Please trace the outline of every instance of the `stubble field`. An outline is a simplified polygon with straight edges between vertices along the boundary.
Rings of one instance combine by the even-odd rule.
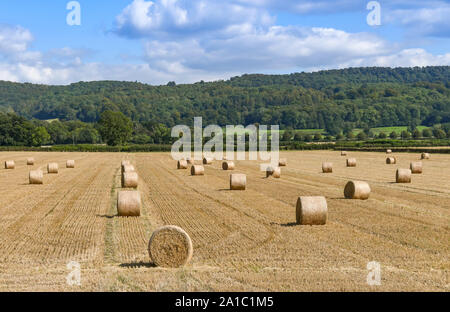
[[[396,168],[409,168],[409,163],[419,159],[420,154],[397,154],[398,164],[385,165],[386,155],[381,153],[348,153],[358,161],[357,168],[345,168],[345,158],[335,151],[285,152],[280,156],[288,159],[288,166],[282,168],[282,179],[267,179],[256,161],[236,161],[236,173],[247,174],[247,191],[229,191],[229,171],[223,171],[219,160],[205,167],[205,176],[190,176],[190,170],[176,170],[176,163],[168,153],[44,153],[0,152],[0,161],[15,160],[16,170],[0,169],[0,291],[450,291],[450,155],[431,154],[431,160],[424,160],[424,174],[413,176],[412,184],[395,184]],[[194,258],[184,269],[159,269],[151,263],[147,250],[147,245],[152,232],[161,225],[179,225],[191,236],[194,247]],[[120,162],[127,158],[136,166],[143,203],[140,217],[126,218],[116,216],[116,195],[120,187]],[[326,196],[328,204],[328,220],[325,226],[300,226],[295,224],[295,206],[298,196]],[[343,189],[348,180],[368,181],[373,191],[368,201],[344,200]],[[60,172],[56,175],[44,174],[44,185],[28,185],[28,173],[30,169],[44,168],[48,162],[59,162]],[[367,285],[367,264],[372,260],[381,264],[381,286]],[[81,286],[69,286],[66,279],[71,270],[66,267],[71,260],[81,264]],[[325,161],[333,162],[334,173],[322,174],[320,164]],[[66,159],[76,160],[76,169],[65,169]],[[29,155],[36,159],[35,166],[26,166],[26,159]]]

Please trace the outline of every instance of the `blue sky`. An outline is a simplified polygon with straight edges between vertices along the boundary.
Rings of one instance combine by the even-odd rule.
[[[283,1],[267,0],[203,0],[197,1],[175,0],[113,0],[78,1],[81,8],[81,25],[69,26],[66,21],[69,12],[66,0],[1,0],[0,5],[0,80],[53,84],[67,84],[79,81],[106,80],[139,81],[154,84],[164,84],[168,82],[187,83],[203,80],[208,81],[227,78],[245,73],[282,73],[362,66],[409,66],[450,65],[450,1],[438,0],[425,1],[411,0],[396,0],[380,1],[381,26],[368,25],[367,16],[372,12],[366,8],[370,1],[352,0]]]

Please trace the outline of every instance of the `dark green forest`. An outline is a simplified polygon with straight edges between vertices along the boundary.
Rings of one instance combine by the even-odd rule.
[[[279,125],[281,129],[324,129],[329,136],[345,135],[355,128],[368,129],[376,127],[407,126],[413,131],[418,125],[431,126],[450,123],[450,66],[432,67],[398,68],[356,68],[284,75],[245,75],[225,81],[206,82],[178,85],[173,81],[161,87],[134,82],[103,81],[97,82],[80,82],[65,86],[52,86],[0,81],[0,123],[7,124],[19,123],[10,119],[24,118],[22,128],[33,127],[44,127],[50,136],[49,143],[102,143],[101,127],[97,126],[104,111],[120,111],[133,122],[132,140],[136,143],[164,143],[171,140],[168,129],[177,124],[192,125],[194,116],[203,116],[203,125],[214,124],[222,125],[252,124]],[[35,136],[34,142],[29,138],[16,137],[15,141],[29,145],[47,141],[41,128],[41,134]],[[0,145],[14,144],[9,140],[0,137]],[[59,119],[51,124],[41,120]],[[6,126],[1,126],[0,135],[4,135]]]

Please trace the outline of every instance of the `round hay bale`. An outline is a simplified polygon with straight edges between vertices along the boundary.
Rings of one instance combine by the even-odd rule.
[[[386,154],[391,154],[392,152],[392,150],[391,149],[387,149],[386,152]]]
[[[195,163],[196,162],[192,159],[188,157],[186,160],[188,165],[194,165]]]
[[[412,171],[409,169],[397,169],[396,176],[396,183],[411,183],[411,177]]]
[[[287,159],[283,158],[279,159],[279,164],[280,168],[282,166],[287,166]]]
[[[185,160],[178,160],[177,165],[177,169],[187,169],[188,167],[188,162]]]
[[[213,158],[208,157],[204,157],[203,160],[203,164],[205,165],[209,165],[213,163]]]
[[[193,165],[191,168],[191,175],[194,176],[202,176],[204,175],[204,171],[205,171],[203,166],[199,165]]]
[[[410,165],[410,169],[412,174],[422,174],[423,170],[423,167],[422,162],[411,162]]]
[[[133,165],[124,165],[122,168],[122,174],[126,172],[135,172],[135,169]]]
[[[235,165],[233,161],[224,161],[222,164],[222,169],[225,170],[233,170],[235,169]]]
[[[347,152],[345,151],[341,151],[341,156],[347,156]]]
[[[129,217],[136,216],[140,216],[141,204],[141,196],[139,191],[120,191],[118,194],[117,202],[118,216],[125,216]]]
[[[130,161],[128,160],[122,160],[121,164],[121,168],[122,167],[126,165],[130,165]]]
[[[333,168],[332,170],[333,164],[330,162],[324,162],[322,165],[322,169],[323,173],[331,173],[333,172]]]
[[[49,163],[47,166],[47,170],[48,174],[58,174],[59,170],[59,168],[58,163]]]
[[[40,170],[36,170],[34,171],[30,171],[29,174],[29,184],[43,184],[43,172]]]
[[[266,178],[272,177],[275,178],[280,178],[281,176],[281,169],[280,167],[276,167],[268,166],[266,169]]]
[[[347,166],[348,167],[356,167],[356,159],[354,158],[350,158],[346,160]]]
[[[304,225],[322,225],[326,224],[328,211],[327,207],[327,203],[325,197],[320,196],[314,197],[308,197],[304,196],[298,198],[296,208],[296,218],[297,224]]]
[[[15,169],[15,162],[12,160],[8,160],[10,161],[5,161],[5,169]]]
[[[27,159],[27,165],[29,166],[33,166],[35,161],[34,158],[30,157],[28,158]]]
[[[122,188],[137,188],[138,186],[138,174],[135,172],[124,172],[122,176]]]
[[[394,157],[387,157],[386,160],[386,164],[396,164],[396,158]]]
[[[367,182],[361,181],[349,181],[346,185],[344,190],[344,194],[345,198],[350,199],[355,199],[366,200],[369,198],[371,190],[369,185]]]
[[[421,155],[421,159],[430,159],[430,154],[428,153],[422,153]]]
[[[192,259],[193,251],[193,247],[192,242],[188,234],[182,229],[176,226],[171,225],[160,228],[153,233],[150,239],[148,247],[149,256],[155,265],[159,267],[176,268],[184,266]]]
[[[73,160],[67,160],[66,164],[66,168],[75,168],[75,161]]]
[[[246,175],[244,174],[231,174],[230,177],[230,189],[233,190],[245,190],[246,188]]]

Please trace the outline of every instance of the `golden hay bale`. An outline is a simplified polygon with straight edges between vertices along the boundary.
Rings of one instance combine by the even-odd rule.
[[[139,191],[120,191],[118,194],[117,202],[118,216],[140,216],[141,204],[141,196]]]
[[[205,171],[203,166],[199,165],[193,165],[191,168],[191,175],[194,176],[202,176],[204,175],[204,171]]]
[[[282,166],[287,166],[287,159],[283,158],[279,159],[279,164],[280,168]]]
[[[367,182],[361,181],[349,181],[346,185],[344,190],[344,194],[345,198],[350,199],[357,199],[366,200],[369,198],[371,190],[369,185]]]
[[[225,170],[233,170],[235,169],[235,165],[233,161],[224,161],[222,164],[222,169]]]
[[[356,167],[356,159],[354,158],[350,158],[346,160],[347,166],[348,167]]]
[[[422,162],[411,162],[410,165],[410,169],[412,174],[422,174],[423,170],[423,167]]]
[[[245,190],[246,188],[246,175],[244,174],[231,174],[230,177],[230,189],[233,190]]]
[[[158,228],[152,235],[149,242],[148,249],[149,255],[155,265],[159,267],[176,268],[184,266],[191,260],[193,253],[193,247],[192,242],[188,234],[182,229],[176,226],[171,225]]]
[[[188,165],[188,162],[185,160],[178,160],[177,165],[177,169],[187,169]]]
[[[43,184],[43,172],[40,170],[36,170],[34,171],[30,171],[29,174],[29,184]]]
[[[73,160],[67,160],[66,164],[66,168],[75,168],[75,161]]]
[[[135,172],[135,169],[133,165],[124,165],[122,168],[122,174],[126,172]]]
[[[333,168],[332,170],[333,164],[330,162],[324,162],[322,165],[322,169],[323,173],[331,173],[333,172]]]
[[[409,169],[397,169],[396,176],[396,183],[411,183],[411,177],[412,171]]]
[[[122,175],[122,188],[137,188],[138,186],[138,174],[135,172],[124,172]]]
[[[430,154],[428,153],[422,153],[421,155],[421,159],[430,159]]]
[[[50,174],[58,174],[59,170],[59,168],[58,163],[49,163],[47,166],[47,172]]]
[[[316,197],[309,197],[303,196],[298,198],[296,208],[296,218],[297,224],[304,225],[322,225],[326,224],[328,211],[327,207],[327,203],[325,197],[318,196]]]
[[[396,164],[396,158],[394,157],[387,157],[386,160],[386,164]]]
[[[208,157],[204,157],[203,159],[203,163],[204,165],[208,165],[213,163],[213,158]]]
[[[392,152],[392,150],[391,149],[387,149],[386,152],[387,154],[391,154]]]
[[[122,167],[126,165],[130,165],[130,161],[128,160],[123,160],[121,163],[121,165]]]
[[[12,160],[8,160],[10,161],[5,161],[5,169],[15,169],[15,162]]]
[[[266,169],[266,178],[272,177],[275,178],[280,178],[281,176],[281,169],[280,167],[276,167],[268,166]]]
[[[27,158],[27,165],[30,166],[34,165],[35,160],[33,159],[35,158],[29,157],[31,158]]]
[[[196,162],[192,159],[188,157],[186,160],[188,165],[194,165],[195,163]]]
[[[347,156],[347,152],[345,151],[341,151],[341,156]]]

